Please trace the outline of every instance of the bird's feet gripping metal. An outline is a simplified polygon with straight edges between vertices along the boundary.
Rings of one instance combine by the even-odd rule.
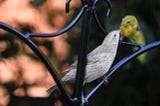
[[[83,105],[88,103],[88,100],[83,97],[81,100],[81,106],[83,106]]]
[[[109,81],[107,80],[110,78],[104,75],[103,77],[104,83],[105,84],[107,85]]]
[[[81,104],[81,106],[83,106],[83,105],[88,103],[88,100],[84,97],[84,93],[82,93]]]

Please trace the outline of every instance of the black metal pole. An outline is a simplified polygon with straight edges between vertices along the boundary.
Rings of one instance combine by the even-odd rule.
[[[85,68],[87,60],[86,58],[87,56],[87,50],[88,40],[90,25],[91,21],[92,9],[93,0],[87,0],[86,3],[87,8],[83,17],[82,29],[81,32],[81,46],[79,54],[78,63],[76,77],[75,95],[75,97],[77,97],[79,101],[80,102],[75,105],[78,106],[81,104],[83,106],[86,104],[84,103],[85,104],[81,103],[83,98],[83,85],[85,74]]]

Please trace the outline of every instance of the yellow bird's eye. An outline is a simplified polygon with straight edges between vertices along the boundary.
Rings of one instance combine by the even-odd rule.
[[[130,24],[130,21],[127,21],[126,24]]]
[[[122,31],[120,32],[122,36],[124,36],[130,38],[135,35],[136,32],[138,28],[137,29],[138,25],[138,22],[136,18],[137,17],[131,16],[127,16],[123,18],[122,21],[120,29]]]

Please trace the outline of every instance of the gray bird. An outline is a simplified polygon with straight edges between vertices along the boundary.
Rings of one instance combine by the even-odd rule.
[[[114,60],[117,53],[118,43],[119,45],[120,34],[120,30],[117,30],[110,32],[105,38],[102,44],[100,45],[88,54],[87,57],[86,71],[84,80],[84,84],[87,83],[89,83],[103,76],[110,68]],[[76,61],[67,69],[63,71],[67,72],[67,74],[62,78],[62,82],[71,82],[75,80],[76,73],[77,67],[77,61]],[[53,86],[47,90],[47,92],[52,93],[57,87],[57,85],[55,85]]]

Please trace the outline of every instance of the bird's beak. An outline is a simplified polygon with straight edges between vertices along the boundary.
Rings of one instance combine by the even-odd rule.
[[[121,28],[125,26],[127,26],[127,24],[121,24],[120,27]]]
[[[120,29],[126,25],[122,24],[120,25]]]

